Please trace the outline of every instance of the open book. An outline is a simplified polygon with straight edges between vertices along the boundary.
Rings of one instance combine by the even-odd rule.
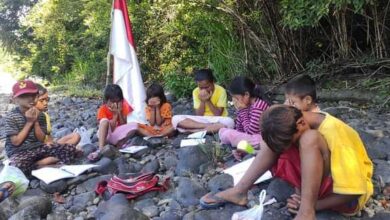
[[[225,169],[223,172],[228,174],[232,176],[233,177],[234,185],[235,185],[239,182],[246,172],[255,158],[255,157],[249,159],[232,166],[232,167]],[[267,180],[273,177],[270,171],[268,171],[264,173],[254,184],[258,184],[259,183]]]
[[[138,152],[144,149],[148,148],[148,146],[128,146],[126,147],[119,150],[119,151],[123,153],[128,153],[133,154]]]
[[[88,170],[94,167],[97,167],[98,165],[89,164],[87,165],[65,165],[58,168],[50,167],[45,167],[35,170],[32,171],[32,175],[41,180],[47,184],[49,184],[55,181],[66,178],[71,178],[76,177]]]
[[[198,132],[193,133],[189,135],[188,135],[187,139],[185,139],[181,140],[180,147],[193,146],[199,145],[200,144],[204,144],[206,141],[206,139],[204,138],[206,134],[206,131],[200,131]]]

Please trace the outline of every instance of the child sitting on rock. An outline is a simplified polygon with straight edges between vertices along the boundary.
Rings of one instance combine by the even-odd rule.
[[[5,125],[6,141],[5,146],[7,155],[10,160],[10,164],[17,167],[27,175],[29,175],[31,170],[35,168],[59,162],[66,163],[70,163],[80,152],[76,150],[74,145],[54,143],[49,145],[44,143],[45,138],[47,134],[47,127],[45,115],[35,107],[38,96],[38,89],[32,80],[24,80],[16,83],[13,87],[13,99],[17,107],[12,110],[5,117]]]
[[[103,105],[99,108],[97,113],[97,117],[99,124],[98,136],[99,142],[99,149],[96,151],[91,153],[88,157],[92,162],[100,158],[101,155],[100,152],[106,144],[111,144],[120,147],[126,142],[128,138],[134,135],[137,130],[137,123],[133,122],[131,123],[127,123],[127,116],[134,110],[127,102],[124,98],[122,90],[119,85],[113,84],[108,84],[104,90]]]
[[[218,132],[219,129],[224,127],[233,128],[234,126],[234,120],[228,117],[227,106],[227,95],[224,88],[216,84],[212,71],[209,69],[202,69],[195,72],[195,80],[198,87],[193,90],[193,105],[195,110],[196,116],[186,115],[177,115],[173,116],[172,121],[173,127],[177,129],[180,132],[194,132],[204,130],[208,131],[210,133]]]
[[[36,85],[38,89],[38,98],[37,103],[35,107],[40,111],[44,113],[46,119],[47,129],[47,134],[44,140],[45,144],[50,144],[54,143],[53,137],[52,137],[51,133],[52,131],[50,117],[47,111],[48,111],[48,104],[50,100],[50,98],[48,95],[48,90],[40,84],[36,84]],[[65,144],[76,145],[79,143],[80,139],[80,135],[77,133],[71,133],[55,141],[56,143],[61,144]]]
[[[246,140],[253,146],[259,150],[261,140],[260,119],[262,112],[266,110],[269,106],[268,102],[267,102],[261,87],[259,85],[255,85],[249,78],[239,76],[234,78],[230,85],[229,90],[232,96],[233,102],[236,109],[235,129],[225,128],[221,128],[219,131],[219,135],[220,139],[223,144],[229,144],[236,148],[240,140]],[[238,160],[242,157],[234,149],[233,154]]]
[[[172,106],[168,103],[162,86],[158,84],[151,84],[146,91],[146,101],[147,105],[145,109],[146,114],[146,118],[149,124],[139,124],[138,130],[138,134],[142,136],[154,137],[158,137],[171,136],[175,130],[172,125],[171,118],[172,120]]]
[[[314,80],[310,76],[306,75],[300,75],[288,81],[285,87],[285,100],[284,104],[288,105],[293,106],[303,111],[319,112],[321,110],[317,104],[317,100],[316,87]]]
[[[299,164],[299,169],[287,176],[280,177],[299,189],[301,193],[293,195],[288,202],[289,210],[297,213],[295,219],[315,220],[315,211],[329,209],[350,215],[354,214],[363,208],[365,204],[373,193],[373,185],[371,181],[373,166],[371,161],[368,157],[363,144],[357,132],[342,121],[326,113],[306,112],[291,106],[277,105],[271,107],[262,114],[262,137],[266,144],[260,151],[244,176],[235,187],[221,192],[216,195],[208,194],[201,199],[201,203],[205,206],[215,206],[227,201],[242,205],[247,203],[247,192],[255,180],[278,163],[278,158],[291,148],[297,148],[299,152],[299,157],[295,158]]]

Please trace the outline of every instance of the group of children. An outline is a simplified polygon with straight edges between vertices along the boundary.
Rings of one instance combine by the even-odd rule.
[[[228,201],[244,206],[247,201],[246,193],[258,177],[268,170],[272,170],[274,176],[285,180],[299,190],[288,201],[289,211],[297,213],[296,219],[314,219],[315,210],[332,209],[349,214],[353,214],[362,208],[372,194],[373,190],[371,179],[373,167],[357,132],[341,121],[326,113],[320,111],[317,102],[315,83],[310,77],[305,75],[297,77],[287,83],[285,93],[285,105],[271,105],[264,94],[261,87],[249,79],[241,76],[234,78],[229,89],[236,112],[235,120],[228,117],[227,108],[227,94],[224,88],[216,84],[211,69],[202,69],[195,72],[196,87],[193,92],[193,105],[196,115],[172,115],[172,107],[165,97],[163,88],[158,83],[148,86],[145,112],[148,124],[141,124],[127,121],[127,116],[134,111],[124,98],[121,88],[117,85],[107,85],[104,91],[103,105],[97,111],[98,126],[99,148],[87,157],[91,160],[98,159],[104,146],[109,143],[121,148],[129,138],[135,135],[155,137],[173,136],[176,131],[189,133],[204,130],[210,133],[218,133],[222,143],[236,147],[241,140],[246,140],[258,150],[256,158],[242,179],[235,187],[216,194],[210,193],[201,198],[200,203],[205,208],[216,208]],[[23,80],[13,86],[13,96],[16,107],[6,117],[6,151],[11,163],[27,174],[34,168],[59,162],[68,163],[81,153],[76,146],[80,139],[78,134],[74,133],[55,141],[51,136],[50,118],[47,112],[48,94],[46,89],[28,80]],[[242,152],[233,149],[234,158],[240,159]]]

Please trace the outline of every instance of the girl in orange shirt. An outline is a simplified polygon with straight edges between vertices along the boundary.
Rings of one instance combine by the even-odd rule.
[[[133,109],[127,102],[124,98],[122,90],[118,85],[114,84],[110,84],[105,87],[104,93],[104,102],[102,106],[98,109],[97,116],[99,123],[98,137],[99,139],[99,149],[88,156],[89,159],[93,161],[98,159],[100,156],[100,152],[106,144],[111,144],[116,146],[121,147],[129,137],[133,136],[137,130],[137,124],[132,122],[127,123],[127,116],[132,113]]]
[[[155,83],[150,85],[146,91],[146,97],[147,95],[146,101],[147,105],[145,109],[147,121],[150,123],[148,124],[139,124],[138,129],[138,134],[142,136],[156,137],[169,136],[173,135],[174,129],[171,122],[172,116],[172,109],[171,105],[167,102],[165,94],[163,89],[161,85]]]

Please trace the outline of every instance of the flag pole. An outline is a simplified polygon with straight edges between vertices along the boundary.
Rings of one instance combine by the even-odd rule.
[[[113,63],[111,64],[113,61],[111,53],[111,45],[110,43],[112,35],[112,31],[110,29],[110,40],[108,42],[109,46],[108,44],[107,62],[107,68],[106,81],[105,85],[107,85],[113,82]],[[111,9],[111,13],[110,18],[111,18],[111,22],[112,24],[113,15],[114,1],[116,0],[113,0],[112,3]]]

